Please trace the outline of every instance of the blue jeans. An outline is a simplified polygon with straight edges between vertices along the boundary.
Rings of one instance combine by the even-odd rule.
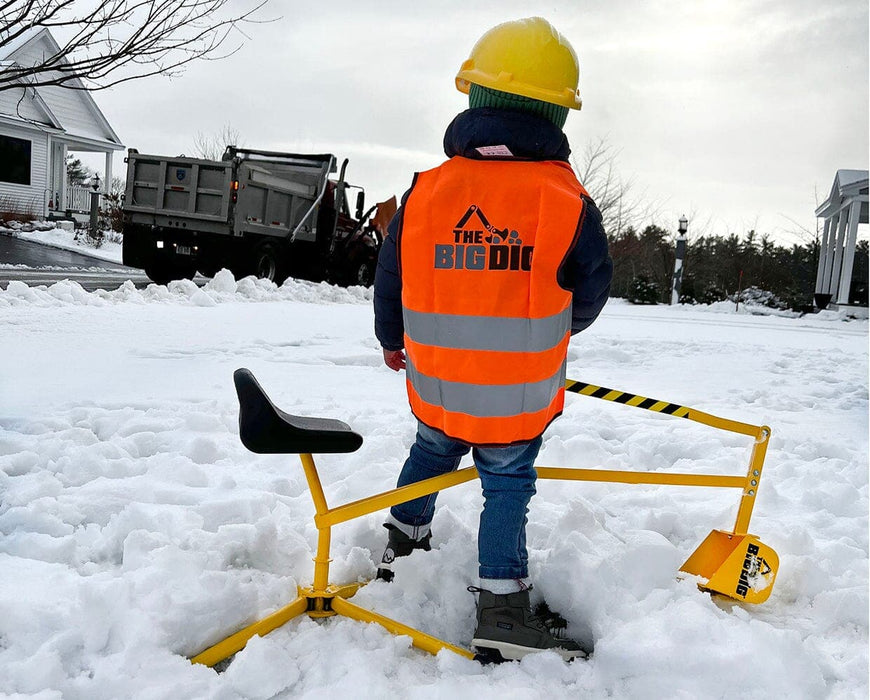
[[[454,440],[422,423],[418,423],[417,437],[398,479],[399,487],[456,470],[462,456],[473,450],[472,455],[480,477],[485,501],[478,532],[479,574],[480,578],[509,579],[528,577],[528,557],[526,543],[527,506],[535,491],[536,472],[533,465],[543,441],[540,437],[528,443],[504,447],[473,447]],[[390,512],[399,522],[412,526],[426,525],[432,522],[437,492],[393,507]]]

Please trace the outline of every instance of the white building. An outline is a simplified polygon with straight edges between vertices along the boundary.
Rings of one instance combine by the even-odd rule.
[[[868,224],[868,171],[842,169],[837,171],[829,197],[815,212],[816,217],[824,218],[825,222],[821,244],[815,291],[816,306],[823,309],[832,305],[835,309],[849,306],[853,266],[859,224]],[[853,309],[858,315],[867,316],[866,306],[859,310]]]
[[[107,191],[112,182],[112,152],[125,148],[88,91],[56,86],[34,87],[22,84],[22,88],[0,91],[0,210],[27,213],[44,219],[53,211],[64,213],[67,209],[87,210],[88,204],[86,188],[68,186],[66,174],[66,157],[69,152],[105,153],[105,167],[101,189]],[[60,48],[47,29],[36,27],[0,49],[0,71],[11,65],[31,66],[59,52]]]

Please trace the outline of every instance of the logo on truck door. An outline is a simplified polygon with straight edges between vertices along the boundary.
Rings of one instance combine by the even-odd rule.
[[[507,227],[499,229],[491,225],[486,217],[477,205],[471,205],[452,230],[452,243],[442,244],[435,244],[434,265],[435,269],[498,270],[530,270],[534,246],[524,245],[517,231]]]
[[[186,180],[187,170],[183,168],[177,168],[175,172],[176,179],[180,182]]]

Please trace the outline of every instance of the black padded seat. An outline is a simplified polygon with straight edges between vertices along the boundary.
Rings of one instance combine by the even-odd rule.
[[[234,372],[234,381],[240,404],[239,424],[241,441],[250,451],[260,454],[317,453],[347,453],[355,451],[362,445],[363,438],[342,421],[331,419],[293,416],[278,409],[267,396],[250,370],[241,367]]]

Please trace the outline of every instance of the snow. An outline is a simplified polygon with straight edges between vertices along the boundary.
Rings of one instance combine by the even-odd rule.
[[[288,280],[282,287],[249,278],[237,281],[225,270],[201,288],[188,282],[87,293],[72,281],[36,288],[13,282],[0,295],[0,644],[0,694],[48,698],[545,698],[592,697],[643,698],[867,698],[868,686],[868,324],[828,313],[798,318],[734,313],[722,308],[636,307],[612,299],[595,326],[571,340],[568,377],[687,405],[714,414],[772,428],[773,434],[750,530],[780,555],[779,575],[769,601],[757,607],[711,598],[676,570],[711,530],[733,527],[738,497],[732,489],[541,481],[529,515],[530,567],[536,593],[570,620],[569,634],[595,641],[593,658],[568,664],[549,652],[489,668],[444,651],[435,658],[376,626],[342,618],[297,618],[264,638],[254,638],[221,675],[186,658],[294,599],[297,585],[310,585],[317,538],[310,495],[296,456],[249,454],[239,442],[232,370],[248,366],[277,404],[290,413],[343,419],[366,439],[354,454],[316,456],[326,496],[334,506],[392,488],[415,432],[401,376],[385,368],[372,330],[371,291]],[[564,415],[546,432],[539,465],[741,475],[748,464],[751,439],[638,409],[569,394]],[[465,587],[476,583],[476,523],[482,499],[475,481],[441,493],[433,530],[433,551],[397,561],[395,583],[376,582],[361,588],[352,601],[460,646],[468,646],[474,627],[474,600]],[[333,527],[330,580],[337,584],[372,578],[385,538],[380,511]]]

